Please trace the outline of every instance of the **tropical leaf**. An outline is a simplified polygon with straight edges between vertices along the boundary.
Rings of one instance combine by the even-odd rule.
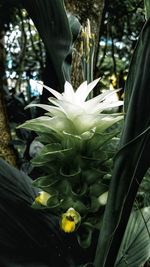
[[[41,36],[46,48],[50,60],[52,64],[53,69],[56,74],[60,87],[63,88],[65,80],[70,80],[70,66],[71,68],[70,60],[68,60],[68,56],[70,59],[70,55],[72,44],[72,37],[65,9],[63,0],[56,0],[58,1],[50,0],[21,0],[24,8],[26,9],[34,23],[38,31]]]
[[[0,160],[0,235],[0,246],[1,250],[0,261],[0,266],[5,266],[9,267],[14,266],[53,266],[54,262],[58,266],[75,266],[72,260],[65,241],[64,236],[59,229],[59,220],[53,213],[45,210],[34,210],[31,206],[40,189],[38,189],[32,186],[32,180],[24,173],[13,167],[1,159]],[[49,257],[49,252],[52,252],[51,257]]]
[[[129,217],[131,212],[138,188],[149,166],[150,140],[150,111],[149,107],[150,95],[150,77],[149,73],[150,65],[150,47],[149,43],[150,35],[150,20],[148,20],[145,25],[142,31],[134,53],[129,71],[126,89],[126,95],[125,106],[127,113],[120,143],[120,150],[115,159],[113,175],[111,183],[105,212],[96,254],[95,259],[95,267],[110,267],[110,258],[111,260],[111,266],[114,266],[119,248],[122,240]]]
[[[150,255],[150,208],[143,208],[145,209],[134,211],[131,215],[125,233],[118,255],[115,265],[115,267],[138,267],[143,266],[144,263],[149,259]]]

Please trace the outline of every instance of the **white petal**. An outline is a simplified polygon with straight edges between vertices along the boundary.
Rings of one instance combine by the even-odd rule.
[[[58,133],[58,134],[63,135],[63,131],[65,131],[71,133],[75,133],[75,129],[76,130],[71,120],[70,120],[66,117],[54,116],[56,117],[51,118],[47,116],[42,116],[40,117],[31,121],[32,125],[41,123],[41,126],[43,126]]]
[[[73,119],[76,116],[80,114],[85,113],[85,110],[81,107],[70,102],[65,100],[62,101],[57,99],[51,98],[49,98],[50,102],[57,106],[61,108],[61,109],[66,115],[69,119]]]
[[[100,118],[102,117],[100,116],[104,114],[101,114],[99,116],[99,122],[98,120],[95,126],[97,127],[97,131],[100,133],[101,132],[103,132],[117,122],[123,119],[123,116],[122,115],[116,116],[112,116],[108,114],[105,114],[103,118]]]
[[[100,78],[96,79],[90,83],[89,83],[87,87],[88,94],[87,97],[89,94],[97,84],[99,82]]]
[[[56,98],[61,100],[62,98],[62,94],[61,94],[55,90],[45,85],[42,86],[46,89],[56,97]]]
[[[63,98],[64,99],[73,103],[74,101],[75,96],[74,98],[75,93],[72,86],[69,82],[66,81],[64,87],[64,93],[62,94]]]
[[[89,100],[84,103],[85,107],[85,109],[91,110],[91,108],[92,110],[94,106],[95,107],[98,103],[103,101],[107,98],[108,98],[108,100],[111,95],[115,94],[117,94],[115,93],[121,89],[118,89],[114,90],[108,90],[105,92]]]
[[[63,109],[62,111],[61,108],[49,105],[43,104],[28,104],[30,105],[26,106],[26,108],[34,107],[38,107],[43,109],[51,113],[51,115],[56,116],[60,116],[64,115]]]
[[[83,113],[84,114],[80,114],[80,115],[75,117],[73,121],[73,122],[76,127],[78,131],[78,134],[81,134],[90,130],[95,127],[95,126],[98,122],[99,120],[99,116],[91,115]],[[103,119],[103,116],[102,117]]]
[[[98,104],[100,105],[95,106],[91,112],[93,114],[99,112],[99,113],[105,110],[112,108],[118,107],[123,105],[123,101],[117,101],[113,102],[103,102]]]
[[[76,101],[77,102],[78,100],[80,104],[81,103],[84,102],[87,97],[88,93],[87,92],[87,81],[84,81],[78,88],[75,93]]]
[[[93,89],[99,81],[101,79],[99,78],[95,80],[88,84],[87,85],[87,81],[83,82],[79,87],[76,92],[76,97],[78,98],[75,98],[79,100],[77,101],[84,102],[89,94]]]

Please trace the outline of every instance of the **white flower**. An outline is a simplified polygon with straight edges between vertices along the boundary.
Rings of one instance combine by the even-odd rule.
[[[99,81],[101,79],[97,79],[87,85],[87,80],[81,84],[75,92],[70,82],[66,82],[64,87],[64,91],[62,94],[44,85],[42,86],[45,88],[52,94],[54,95],[54,97],[50,97],[49,100],[51,104],[50,105],[42,104],[31,104],[26,107],[31,107],[35,106],[40,107],[47,111],[48,111],[47,116],[43,116],[35,120],[35,122],[40,122],[41,119],[45,124],[49,125],[51,129],[57,132],[68,132],[68,133],[80,135],[90,130],[95,129],[99,131],[103,131],[112,125],[116,122],[121,119],[121,116],[117,114],[110,114],[100,113],[108,109],[122,105],[122,101],[112,101],[110,97],[111,95],[116,93],[116,90],[110,90],[95,97],[89,100],[86,100],[89,94],[93,89]]]

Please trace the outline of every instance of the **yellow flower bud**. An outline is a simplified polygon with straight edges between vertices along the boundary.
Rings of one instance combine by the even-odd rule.
[[[44,191],[39,192],[40,194],[35,198],[35,202],[38,204],[42,205],[43,206],[47,206],[47,202],[50,197],[50,194]]]
[[[75,229],[75,224],[74,220],[70,220],[73,218],[67,218],[64,214],[62,217],[61,226],[62,230],[66,233],[70,233],[74,231]]]
[[[62,214],[61,220],[60,222],[60,226],[62,230],[66,233],[71,233],[75,231],[79,225],[80,221],[81,221],[81,217],[79,213],[74,209],[73,208],[69,208],[66,213]]]

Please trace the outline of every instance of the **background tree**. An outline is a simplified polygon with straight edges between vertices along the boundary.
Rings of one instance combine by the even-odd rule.
[[[7,117],[7,113],[6,106],[4,98],[4,89],[6,93],[7,89],[7,85],[6,72],[5,74],[6,68],[5,70],[6,61],[4,43],[4,38],[7,27],[8,24],[11,19],[12,15],[11,5],[8,7],[9,6],[5,5],[3,0],[0,5],[0,56],[0,156],[4,159],[11,163],[11,164],[16,165],[16,155],[12,145],[10,145],[11,139],[11,134],[9,126],[9,118]]]
[[[143,1],[135,1],[127,0],[122,2],[117,0],[113,1],[109,0],[106,0],[105,3],[101,28],[100,41],[99,57],[97,63],[97,71],[101,77],[106,87],[110,85],[112,73],[116,78],[113,86],[117,88],[124,86],[124,79],[127,74],[131,57],[138,37],[141,29],[144,24],[145,20],[144,8]]]

